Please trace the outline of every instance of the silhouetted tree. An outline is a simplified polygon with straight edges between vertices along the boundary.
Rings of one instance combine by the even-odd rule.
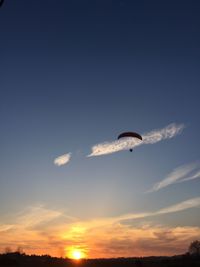
[[[18,246],[16,250],[16,253],[23,255],[25,255],[25,254],[22,247],[20,246]]]
[[[189,253],[192,255],[200,255],[200,241],[196,240],[197,241],[194,241],[190,244],[189,249]]]
[[[5,249],[5,253],[8,254],[12,252],[12,249],[10,247],[6,247]]]

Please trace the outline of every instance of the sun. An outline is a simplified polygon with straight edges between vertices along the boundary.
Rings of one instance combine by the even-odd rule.
[[[76,250],[72,251],[72,258],[78,260],[82,259],[83,257],[83,253],[79,250]]]
[[[84,250],[80,248],[74,247],[70,247],[72,248],[68,249],[68,253],[67,254],[70,259],[79,260],[80,260],[86,257]]]

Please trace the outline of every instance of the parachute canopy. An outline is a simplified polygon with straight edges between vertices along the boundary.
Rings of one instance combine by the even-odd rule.
[[[118,137],[118,139],[120,139],[126,137],[130,137],[137,138],[141,140],[142,140],[142,136],[139,134],[135,132],[125,132],[121,133]],[[134,149],[129,149],[130,152],[134,151],[132,150]]]
[[[121,133],[118,137],[118,139],[125,137],[132,137],[137,138],[141,140],[142,140],[142,136],[139,134],[135,132],[125,132]]]

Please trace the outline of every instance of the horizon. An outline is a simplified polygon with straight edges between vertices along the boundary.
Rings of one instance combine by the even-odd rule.
[[[35,257],[47,257],[60,259],[64,259],[69,260],[75,262],[87,261],[92,260],[90,261],[97,260],[109,260],[132,259],[137,259],[156,258],[171,258],[185,256],[189,256],[194,257],[197,255],[193,255],[188,252],[188,248],[187,247],[185,253],[181,254],[177,254],[166,256],[168,255],[163,255],[153,256],[155,255],[149,256],[141,256],[135,257],[137,256],[123,257],[119,257],[107,258],[109,257],[101,258],[87,258],[85,257],[77,259],[72,257],[73,258],[70,258],[66,256],[60,256],[60,257],[48,255],[49,254],[26,254],[23,250],[19,251],[18,250],[14,251],[5,251],[1,253],[0,252],[0,256],[3,255],[12,255],[14,254],[22,256]]]
[[[46,254],[57,257],[88,258],[109,258],[181,255],[186,252],[190,243],[200,238],[200,152],[198,146],[200,130],[199,118],[200,110],[199,106],[200,32],[200,2],[184,0],[180,2],[177,0],[161,2],[157,0],[148,1],[116,0],[61,0],[56,5],[54,0],[32,1],[12,1],[4,0],[0,8],[0,118],[1,122],[0,143],[0,254],[7,248],[14,250],[20,247],[26,254]],[[124,132],[135,132],[132,136],[117,138]]]

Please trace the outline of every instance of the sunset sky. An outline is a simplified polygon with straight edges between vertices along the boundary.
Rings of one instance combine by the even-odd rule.
[[[200,238],[200,152],[199,147],[200,125],[200,1],[187,0],[136,0],[37,0],[6,0],[0,10],[0,209],[0,252],[10,249],[14,251],[19,247],[27,254],[49,254],[53,256],[99,258],[181,254],[186,252],[190,242]],[[143,136],[143,141],[132,138],[117,140],[117,136],[123,131],[135,131]]]

